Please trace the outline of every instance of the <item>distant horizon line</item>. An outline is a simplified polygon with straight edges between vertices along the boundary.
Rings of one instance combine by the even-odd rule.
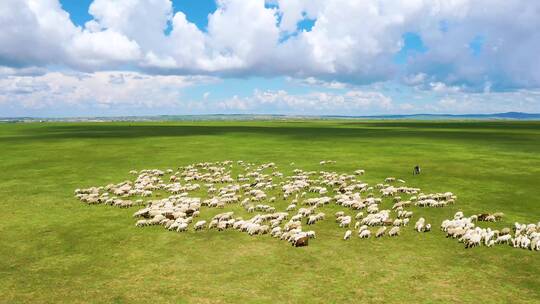
[[[540,113],[516,112],[506,112],[483,114],[478,113],[462,114],[432,113],[402,114],[385,114],[363,115],[350,115],[328,114],[324,115],[308,114],[247,114],[243,113],[221,114],[166,114],[144,115],[136,115],[86,116],[27,116],[5,117],[0,117],[0,121],[43,120],[53,121],[72,120],[128,120],[139,119],[155,120],[158,118],[170,118],[170,120],[176,120],[173,118],[190,117],[198,118],[211,117],[250,117],[254,118],[275,117],[308,118],[349,118],[351,119],[358,118],[419,118],[424,117],[439,118],[457,118],[512,119],[540,119]]]

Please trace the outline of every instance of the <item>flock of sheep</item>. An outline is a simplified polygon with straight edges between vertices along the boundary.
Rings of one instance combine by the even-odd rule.
[[[499,231],[494,229],[477,227],[474,222],[481,221],[487,221],[494,222],[500,219],[504,215],[501,213],[473,215],[466,218],[462,212],[457,212],[452,219],[444,220],[441,225],[441,230],[447,233],[447,237],[455,238],[465,244],[465,248],[469,248],[483,245],[489,247],[499,244],[509,244],[516,248],[520,248],[540,251],[540,221],[536,224],[523,224],[515,223],[513,229],[508,228],[504,228]]]
[[[137,227],[160,225],[171,231],[183,232],[188,230],[191,224],[193,231],[210,230],[235,230],[246,233],[251,236],[268,234],[272,237],[286,241],[296,247],[307,246],[310,239],[316,238],[316,231],[304,229],[328,218],[322,210],[331,203],[344,209],[335,213],[335,223],[346,230],[342,239],[350,240],[355,230],[359,238],[397,237],[414,217],[414,212],[406,208],[415,207],[442,207],[455,203],[457,198],[452,192],[425,194],[419,188],[407,187],[405,180],[388,177],[383,182],[372,186],[360,180],[365,171],[357,170],[352,174],[344,174],[328,171],[306,171],[295,168],[289,177],[278,170],[274,162],[258,165],[242,161],[224,161],[192,164],[178,169],[130,171],[137,178],[116,184],[75,190],[75,196],[81,201],[88,204],[105,204],[125,208],[136,206],[144,207],[134,213]],[[514,247],[540,250],[540,223],[527,225],[515,223],[513,229],[505,228],[500,231],[477,227],[474,222],[480,221],[493,222],[501,219],[502,213],[474,215],[466,218],[462,212],[457,212],[453,219],[444,221],[440,227],[450,237],[458,239],[467,248],[484,245],[489,247],[499,244],[509,244]],[[236,216],[233,211],[219,213],[210,220],[196,220],[206,208],[225,208],[232,205],[241,206],[251,217]],[[430,232],[432,225],[420,216],[414,223],[414,232]],[[381,207],[385,199],[392,201],[392,207],[386,210]],[[276,204],[280,201],[288,206],[279,211]],[[326,159],[320,162],[321,166],[336,163]]]

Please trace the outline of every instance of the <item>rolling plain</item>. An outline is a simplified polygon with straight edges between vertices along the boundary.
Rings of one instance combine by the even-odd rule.
[[[540,219],[540,121],[377,121],[373,120],[189,122],[21,123],[0,123],[0,274],[0,302],[131,303],[161,302],[188,303],[358,303],[362,302],[397,303],[540,303],[540,253],[504,245],[468,249],[439,230],[440,223],[460,210],[469,215],[486,212],[503,212],[506,216],[498,223],[478,223],[484,227],[512,227],[514,222],[537,223]],[[411,208],[417,216],[424,216],[435,228],[429,233],[416,233],[409,225],[398,238],[360,239],[355,235],[350,241],[343,241],[343,231],[331,218],[313,226],[318,236],[306,247],[296,248],[268,236],[253,237],[234,231],[170,232],[158,226],[137,228],[132,215],[138,207],[123,209],[102,205],[84,205],[73,197],[73,189],[101,185],[130,179],[129,170],[173,168],[199,162],[225,160],[265,163],[274,161],[281,171],[289,173],[295,168],[351,173],[359,168],[367,171],[361,180],[374,185],[389,176],[402,178],[410,185],[428,192],[452,192],[458,196],[456,204],[441,208]],[[221,210],[205,208],[199,218],[208,220]],[[238,205],[225,208],[243,216],[248,214]],[[331,204],[324,209],[330,215],[343,208]],[[274,206],[282,211],[289,203],[278,198]],[[322,168],[318,163],[328,158],[337,162]],[[413,177],[412,168],[419,164],[423,173]]]

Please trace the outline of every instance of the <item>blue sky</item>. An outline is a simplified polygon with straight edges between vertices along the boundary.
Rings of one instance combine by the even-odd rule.
[[[411,32],[407,32],[402,35],[403,46],[396,54],[394,57],[394,62],[400,64],[405,64],[410,57],[418,53],[426,53],[427,49],[423,42],[421,38],[417,33]]]
[[[208,15],[216,10],[216,2],[213,0],[172,0],[173,12],[182,11],[187,17],[187,19],[197,25],[201,30],[205,30],[207,25]],[[89,13],[89,8],[93,0],[60,0],[62,8],[70,14],[70,18],[76,25],[83,26],[87,22],[94,18]]]
[[[83,26],[87,22],[93,19],[91,15],[90,15],[88,11],[91,4],[94,0],[61,0],[60,2],[63,9],[69,13],[71,19],[76,25]]]
[[[349,1],[215,0],[47,0],[32,3],[28,0],[8,0],[0,2],[0,24],[4,30],[0,40],[0,103],[0,116],[154,115],[159,114],[251,113],[353,115],[420,113],[481,113],[511,111],[540,112],[540,63],[536,58],[540,50],[540,3],[528,1],[468,0],[450,3],[440,0],[422,2],[369,0],[360,2]]]

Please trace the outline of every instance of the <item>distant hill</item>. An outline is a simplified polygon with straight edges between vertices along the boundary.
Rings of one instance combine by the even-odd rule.
[[[146,116],[128,116],[106,117],[79,117],[57,118],[35,117],[12,117],[0,118],[0,122],[53,122],[57,121],[72,122],[99,122],[122,121],[191,121],[230,120],[284,120],[297,119],[301,120],[318,119],[374,119],[417,120],[540,120],[540,113],[505,112],[507,113],[479,114],[421,114],[399,115],[378,115],[356,116],[332,115],[313,116],[307,115],[278,115],[270,114],[266,115],[262,114],[224,114],[202,115],[168,115]]]
[[[499,119],[516,120],[540,120],[540,114],[533,113],[513,112],[507,112],[505,113],[481,114],[421,114],[399,115],[381,115],[359,116],[327,116],[325,117],[346,118],[353,118],[376,119],[401,119],[424,120],[450,120],[454,119],[477,120],[495,120]]]

